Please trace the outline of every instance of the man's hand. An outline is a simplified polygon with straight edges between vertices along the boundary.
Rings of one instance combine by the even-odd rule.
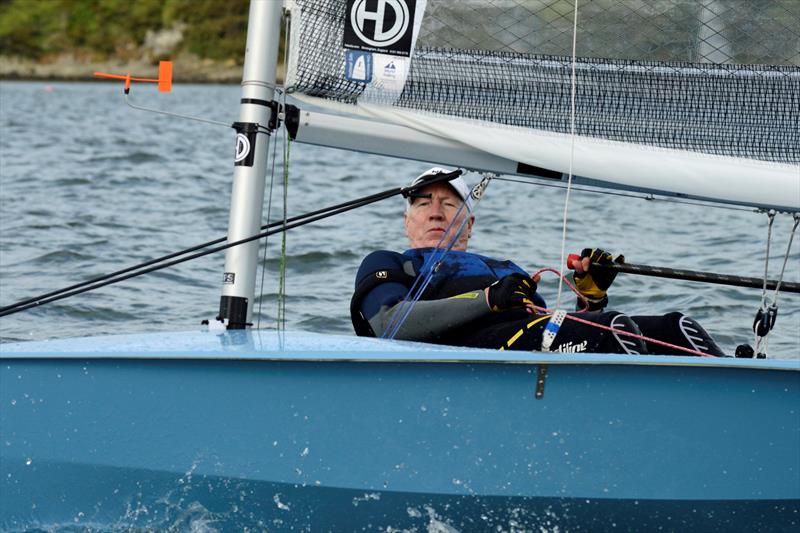
[[[575,269],[573,277],[576,288],[589,301],[589,310],[596,310],[603,309],[607,304],[607,291],[617,275],[617,271],[610,269],[596,269],[590,272],[592,262],[602,265],[616,263],[620,264],[624,263],[624,256],[620,255],[613,259],[611,254],[601,249],[592,249],[586,248],[582,252],[579,260],[574,260],[571,266]]]
[[[527,308],[532,309],[534,304],[533,300],[537,285],[534,280],[519,273],[514,273],[500,279],[485,289],[486,296],[488,305],[493,312],[497,312],[504,311],[515,308]]]

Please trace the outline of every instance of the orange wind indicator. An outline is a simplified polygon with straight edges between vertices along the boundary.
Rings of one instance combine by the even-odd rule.
[[[157,83],[159,92],[171,92],[172,86],[172,61],[160,61],[159,66],[159,75],[158,79],[132,77],[130,74],[122,75],[98,72],[94,72],[94,76],[102,78],[110,79],[125,80],[125,85],[124,89],[126,94],[129,93],[131,82],[142,82]]]

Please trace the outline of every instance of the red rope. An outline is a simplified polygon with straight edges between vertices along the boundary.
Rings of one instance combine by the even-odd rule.
[[[656,344],[667,347],[694,355],[705,357],[715,357],[714,355],[662,341],[642,335],[614,328],[600,324],[578,317],[573,314],[567,314],[565,318],[581,323],[618,334],[636,338],[643,341]],[[576,313],[585,312],[588,308],[588,302],[584,296],[557,270],[550,268],[542,268],[535,272],[532,277],[536,277],[543,272],[551,272],[561,277],[567,285],[578,297],[583,302],[584,307]],[[555,311],[534,306],[534,310],[543,314],[552,313]]]
[[[610,327],[583,319],[573,315],[567,314],[566,318],[577,322],[592,326],[619,334],[639,339],[650,343],[654,343],[674,349],[682,351],[695,355],[706,357],[715,357],[714,355],[662,341],[622,330],[615,329]]]

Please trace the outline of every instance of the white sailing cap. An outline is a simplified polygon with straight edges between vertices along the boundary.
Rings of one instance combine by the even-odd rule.
[[[466,202],[466,207],[471,210],[472,205],[471,196],[470,198],[471,189],[462,177],[460,176],[446,182],[447,184],[451,186],[462,200]],[[437,167],[433,167],[416,177],[409,185],[412,187],[438,174],[448,174],[455,171]],[[412,196],[409,196],[407,206],[411,205],[414,199]]]

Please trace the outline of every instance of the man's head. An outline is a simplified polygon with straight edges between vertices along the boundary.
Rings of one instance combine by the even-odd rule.
[[[468,217],[467,223],[453,246],[454,250],[466,251],[474,220],[467,207],[471,207],[470,189],[460,176],[448,182],[440,182],[425,186],[417,190],[415,194],[409,197],[405,215],[405,229],[411,248],[447,246],[459,228],[464,218]],[[434,167],[412,180],[412,186],[424,181],[437,174],[451,172],[447,170]],[[446,238],[442,239],[446,230],[453,221],[452,226]],[[464,200],[468,205],[459,211]],[[459,212],[458,220],[452,221]]]

